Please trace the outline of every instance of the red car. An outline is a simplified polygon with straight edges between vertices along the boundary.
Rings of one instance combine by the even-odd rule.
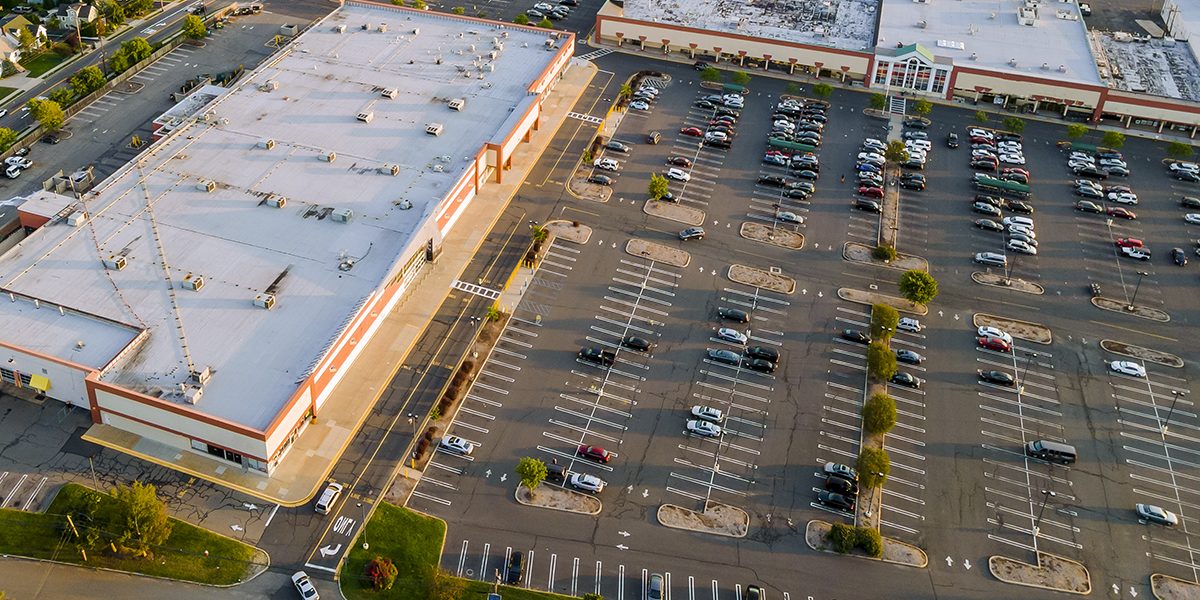
[[[680,130],[681,134],[689,136],[698,137],[702,137],[703,133],[700,128],[694,127],[685,127]]]
[[[668,164],[684,167],[692,167],[692,161],[685,157],[679,156],[675,156],[667,159]]]
[[[577,454],[581,456],[598,462],[607,463],[611,460],[613,454],[601,447],[582,445],[577,448]]]
[[[1011,346],[1001,338],[989,337],[978,337],[978,345],[983,348],[1007,353],[1011,351]]]
[[[1112,207],[1107,209],[1106,213],[1110,216],[1133,220],[1137,218],[1136,214],[1122,207]]]
[[[791,155],[789,153],[779,150],[768,150],[764,155],[770,156],[774,155],[775,156],[780,156],[784,158],[790,158]]]
[[[1002,173],[1008,174],[1011,173],[1021,174],[1028,179],[1032,177],[1029,172],[1022,168],[1010,167],[1002,170]]]
[[[858,187],[857,193],[860,195],[872,198],[882,199],[884,195],[884,190],[878,187],[864,186]]]
[[[1114,242],[1116,246],[1123,247],[1140,248],[1144,246],[1144,242],[1141,240],[1133,238],[1119,238]]]
[[[981,144],[990,146],[994,147],[995,145],[993,141],[989,139],[981,137],[976,136],[970,138],[970,144]]]

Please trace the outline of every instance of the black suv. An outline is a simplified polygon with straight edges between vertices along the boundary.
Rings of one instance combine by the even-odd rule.
[[[614,352],[596,347],[585,347],[580,350],[578,354],[579,359],[605,367],[610,367],[614,364],[616,356]]]
[[[760,346],[754,346],[749,348],[745,351],[745,355],[752,358],[762,359],[777,363],[779,359],[780,355],[778,351],[772,348]]]
[[[520,584],[521,580],[523,561],[523,553],[519,551],[514,551],[510,556],[508,566],[506,570],[506,583],[510,585],[515,585]]]
[[[772,175],[759,176],[758,183],[778,187],[786,186],[786,181],[782,176]]]
[[[877,202],[863,198],[859,198],[854,201],[854,207],[857,209],[878,214],[882,212],[882,206]]]
[[[751,320],[749,314],[745,311],[733,308],[720,307],[717,312],[719,317],[724,320],[728,320],[740,323],[747,323]]]

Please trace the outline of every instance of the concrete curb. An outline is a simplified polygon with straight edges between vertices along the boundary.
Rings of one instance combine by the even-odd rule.
[[[928,555],[924,550],[914,545],[891,538],[882,538],[885,544],[890,543],[905,546],[919,553],[922,559],[921,563],[917,564],[870,556],[854,552],[843,554],[830,549],[818,547],[808,539],[808,533],[815,527],[832,524],[815,519],[810,521],[806,524],[805,537],[805,544],[814,551],[839,556],[844,556],[909,567],[923,569],[928,566]]]
[[[627,254],[641,258],[645,258],[681,268],[687,267],[691,259],[691,255],[686,251],[644,240],[634,238],[627,241],[624,249]],[[642,246],[642,252],[635,251],[635,246]],[[671,256],[680,253],[681,257]],[[668,260],[665,255],[673,260]]]
[[[1109,339],[1102,339],[1099,343],[1100,347],[1106,351],[1111,353],[1152,362],[1165,366],[1173,368],[1182,368],[1185,364],[1182,358],[1166,352],[1158,351],[1153,350],[1132,344]],[[1148,356],[1127,353],[1112,349],[1108,345],[1121,344],[1129,348],[1134,348],[1148,351],[1147,354],[1158,354],[1167,356],[1175,360],[1158,359]]]
[[[796,283],[795,279],[781,274],[777,274],[761,269],[745,265],[735,264],[731,264],[727,272],[727,276],[731,281],[752,287],[764,289],[778,293],[789,294],[793,294],[796,288]],[[763,276],[778,282],[781,286],[787,286],[786,290],[769,287],[757,284],[752,282],[748,279],[741,279],[735,276],[735,272],[740,270],[753,271]]]
[[[744,532],[739,535],[727,533],[719,530],[679,526],[665,523],[662,518],[662,513],[664,509],[674,509],[698,515],[702,515],[702,513],[673,504],[661,504],[656,513],[656,519],[660,525],[669,528],[686,531],[709,534],[738,539],[744,538],[748,535],[750,519],[748,514],[745,510],[725,504],[724,506],[737,511],[745,516]]]
[[[803,250],[806,240],[805,236],[798,232],[785,230],[785,233],[795,236],[799,238],[799,246],[794,246],[782,243],[778,240],[772,239],[762,239],[751,236],[747,234],[747,230],[756,226],[761,227],[766,227],[757,223],[743,222],[739,229],[739,234],[742,238],[795,251]]]
[[[600,186],[603,188],[602,192],[607,192],[607,195],[602,193],[600,198],[582,195],[574,190],[574,183],[578,180],[582,180],[586,181],[586,177],[578,177],[578,172],[583,166],[581,162],[572,172],[570,177],[564,186],[568,194],[576,199],[594,202],[607,203],[611,197],[613,192],[611,187],[607,186]]]
[[[1169,313],[1149,307],[1143,306],[1135,306],[1136,311],[1131,311],[1125,310],[1124,306],[1118,301],[1100,296],[1090,298],[1091,304],[1099,309],[1164,323],[1171,320]],[[1154,313],[1159,313],[1160,317],[1151,316],[1147,314],[1140,314],[1139,311],[1144,311]]]
[[[560,239],[566,242],[583,245],[588,242],[593,231],[591,227],[581,224],[577,228],[573,226],[573,222],[562,219],[548,221],[544,226],[549,229],[556,239]],[[580,231],[580,239],[572,239],[563,231],[569,231],[574,229]]]
[[[702,226],[706,219],[706,215],[704,211],[672,203],[648,199],[643,206],[643,213],[652,216],[658,217],[692,226]],[[673,216],[669,213],[679,213],[679,215]],[[690,220],[684,220],[690,218]]]
[[[603,509],[603,504],[601,500],[593,496],[585,494],[564,488],[561,491],[571,495],[578,496],[585,499],[594,501],[597,507],[594,511],[587,511],[575,510],[550,506],[532,501],[524,501],[521,497],[521,491],[525,486],[519,483],[517,487],[514,491],[514,499],[521,505],[542,508],[564,512],[594,516],[599,514]]]
[[[1083,595],[1089,595],[1092,589],[1089,572],[1084,564],[1055,555],[1039,551],[1037,552],[1038,564],[1034,565],[999,555],[993,555],[988,558],[989,572],[998,580],[1005,583],[1059,592]],[[996,563],[1002,561],[1008,561],[1014,564],[1038,570],[1046,569],[1041,563],[1044,556],[1052,557],[1056,560],[1077,565],[1082,568],[1086,577],[1086,590],[1078,590],[1055,587],[1034,583],[1024,582],[1004,577],[997,574]]]
[[[974,282],[982,285],[1012,290],[1017,292],[1035,295],[1043,295],[1045,292],[1045,288],[1038,284],[1022,280],[1010,280],[1010,282],[1019,282],[1025,286],[1031,286],[1036,291],[1030,291],[1019,286],[1010,285],[1006,285],[1002,283],[988,282],[982,278],[988,274],[980,272],[972,272],[971,277]]]
[[[855,242],[846,242],[843,246],[842,255],[843,259],[852,262],[872,265],[902,271],[907,271],[912,269],[900,266],[895,261],[891,262],[884,262],[873,260],[862,260],[854,258],[849,255],[849,251],[852,246],[860,246],[867,249],[869,255],[871,249],[868,245]],[[922,270],[928,272],[928,261],[922,257],[914,255],[910,255],[897,252],[897,260],[901,258],[918,260],[924,263],[924,267],[918,267],[917,270]]]
[[[873,291],[867,292],[845,288],[839,288],[837,293],[840,298],[847,301],[870,306],[878,302],[868,300],[873,299],[894,307],[899,311],[923,316],[928,314],[928,306],[912,303],[904,299]],[[858,294],[862,294],[871,298],[854,298]]]
[[[1044,329],[1047,334],[1047,341],[1041,341],[1015,335],[1012,337],[1035,343],[1045,345],[1049,345],[1053,343],[1053,337],[1052,330],[1048,327],[1039,323],[1030,322],[1006,317],[1002,317],[987,313],[974,313],[972,316],[972,324],[976,327],[981,326],[980,321],[991,321],[1005,323],[1013,323],[1023,325],[1028,327]]]
[[[1193,587],[1200,591],[1200,587],[1197,583],[1173,577],[1159,573],[1153,573],[1150,578],[1150,585],[1152,593],[1157,600],[1166,600],[1159,592],[1159,586],[1167,582],[1184,587]]]

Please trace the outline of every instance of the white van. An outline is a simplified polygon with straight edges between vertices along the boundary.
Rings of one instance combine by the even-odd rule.
[[[316,513],[324,515],[329,513],[343,491],[343,486],[335,482],[330,482],[313,507]]]
[[[974,258],[974,262],[990,266],[1005,267],[1007,266],[1007,259],[1005,255],[993,252],[982,252],[976,254]]]
[[[1032,229],[1034,226],[1033,220],[1027,217],[1019,216],[1011,216],[1003,218],[1003,224],[1007,226],[1018,225]]]

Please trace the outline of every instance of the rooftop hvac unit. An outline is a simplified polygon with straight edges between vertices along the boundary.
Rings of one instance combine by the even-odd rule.
[[[466,104],[466,100],[461,98],[456,98],[448,101],[448,107],[453,110],[457,111],[461,111],[465,109]]]
[[[282,196],[271,195],[266,199],[265,203],[269,206],[277,208],[284,208],[287,203],[286,197]]]
[[[398,94],[398,89],[394,88],[386,88],[382,90],[381,95],[383,97],[391,99],[395,99]]]
[[[82,211],[77,211],[72,213],[68,216],[66,220],[68,224],[72,227],[78,227],[82,225],[86,218],[86,214]]]
[[[425,132],[430,135],[439,136],[443,132],[444,128],[442,124],[436,123],[430,123],[426,125]]]
[[[203,276],[192,274],[194,273],[189,273],[182,279],[182,284],[185,289],[194,291],[198,291],[204,287],[204,280]]]
[[[419,35],[420,31],[420,29],[418,28],[414,28],[412,31],[412,35]]]
[[[320,160],[331,163],[335,162],[337,156],[336,152],[331,151],[320,154]]]
[[[1058,67],[1058,71],[1064,73],[1068,70],[1067,69],[1065,65],[1061,64]]]
[[[275,147],[275,140],[268,138],[267,139],[263,139],[258,142],[258,147],[270,150]]]
[[[370,123],[373,119],[373,112],[369,111],[363,111],[356,115],[357,120],[366,123]]]
[[[493,46],[495,50],[501,51],[505,48],[503,42],[498,42],[493,45]]]
[[[253,301],[255,306],[269,310],[273,309],[276,303],[276,297],[272,294],[264,294],[266,293],[256,295]]]
[[[508,38],[509,36],[509,32],[507,31],[502,31],[501,33],[501,37],[504,38]]]
[[[1049,64],[1044,62],[1041,67],[1042,70],[1049,70]]]
[[[106,268],[119,271],[124,269],[127,264],[126,258],[124,256],[116,255],[110,255],[102,261],[103,264]]]
[[[203,388],[199,386],[181,384],[184,399],[187,403],[195,405],[201,400],[203,393]]]
[[[340,209],[335,209],[331,214],[333,221],[344,223],[348,223],[352,221],[354,216],[353,210],[348,208],[344,208]]]
[[[278,82],[274,80],[268,80],[259,86],[259,89],[262,91],[269,92],[277,90],[279,86]]]
[[[475,44],[469,44],[468,47],[468,51],[472,53],[476,52],[476,48]]]
[[[361,27],[362,30],[368,30],[372,29],[373,25],[370,23],[364,23]]]
[[[211,377],[211,367],[205,367],[200,370],[191,370],[189,373],[189,379],[194,383],[202,386],[207,384]]]
[[[494,60],[498,57],[499,53],[494,50],[488,53],[488,55],[489,59]]]
[[[378,27],[378,31],[382,33],[386,33],[388,31],[388,27],[386,23],[381,23]]]
[[[926,20],[921,20],[917,21],[916,26],[923,29],[927,28],[928,24]]]
[[[197,190],[208,193],[215,191],[216,187],[216,183],[210,180],[206,180],[197,183],[195,187]]]
[[[334,31],[340,34],[345,32],[347,27],[343,24],[338,24],[340,25],[336,25],[333,29]]]
[[[482,68],[484,72],[494,72],[496,66],[492,63],[487,63],[480,68]]]
[[[395,176],[399,174],[400,168],[398,165],[393,164],[391,165],[384,165],[379,168],[379,172],[383,174],[388,175]]]

